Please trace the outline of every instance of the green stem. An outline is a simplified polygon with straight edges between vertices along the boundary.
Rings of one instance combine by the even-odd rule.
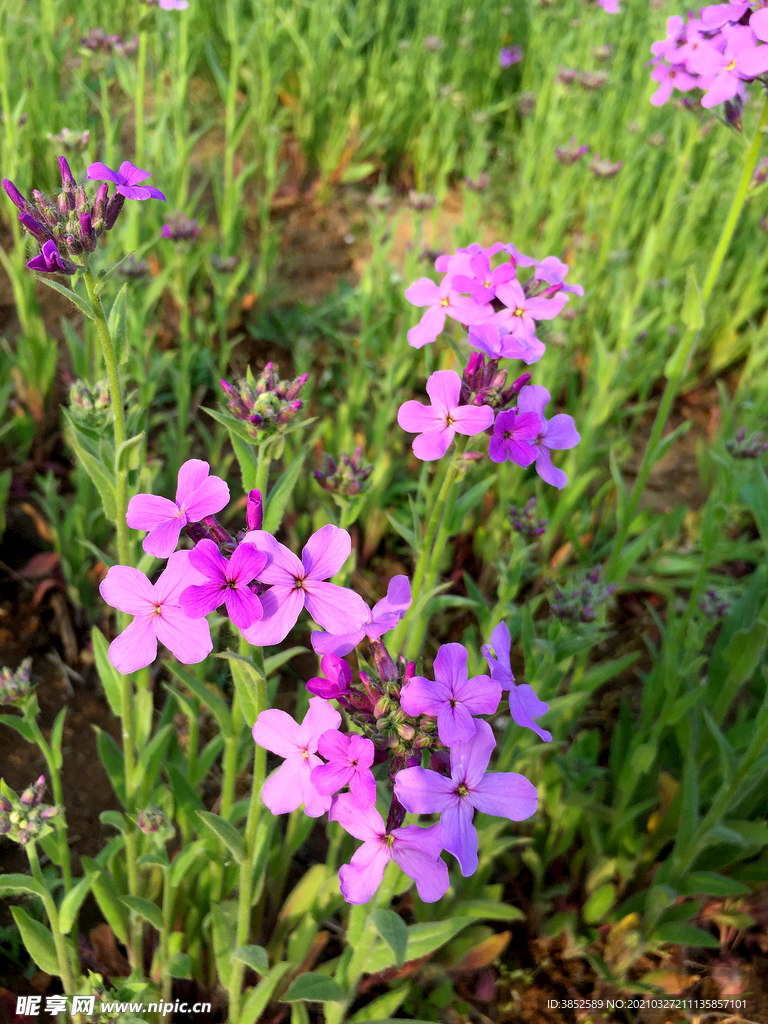
[[[61,808],[64,805],[60,773],[56,764],[51,748],[45,739],[35,718],[25,715],[26,720],[33,732],[36,743],[43,754],[48,768],[55,804]],[[71,861],[67,839],[67,827],[65,817],[61,815],[54,818],[54,824],[56,828],[65,892],[69,892],[72,887]]]
[[[54,940],[61,979],[65,994],[70,995],[74,994],[72,975],[65,939],[61,932],[57,908],[42,875],[35,843],[31,841],[25,846],[33,876],[43,888],[44,892],[42,899],[49,921]]]
[[[608,582],[616,580],[619,561],[640,499],[655,461],[657,449],[665,428],[668,417],[699,333],[698,329],[688,327],[667,369],[667,381],[640,468],[631,493],[628,498],[622,519],[617,525],[617,532],[605,575]],[[763,137],[763,130],[768,124],[768,97],[766,97],[757,127],[748,151],[739,183],[717,245],[711,259],[701,291],[701,302],[704,312],[717,279],[747,197],[753,174],[756,166]]]
[[[145,119],[144,115],[145,95],[146,62],[147,52],[147,32],[143,30],[139,34],[139,45],[137,61],[137,81],[135,99],[135,158],[137,167],[143,166],[144,154],[144,135]]]
[[[165,1003],[171,1002],[172,986],[172,979],[166,968],[169,957],[169,941],[172,923],[173,907],[175,893],[170,881],[170,867],[163,870],[162,929],[160,935],[160,945],[159,966],[162,980],[161,984],[162,998]]]
[[[247,945],[250,933],[251,913],[251,902],[258,827],[262,809],[261,792],[266,772],[266,750],[256,745],[255,749],[252,791],[244,838],[245,856],[240,867],[236,937],[236,946]],[[233,1024],[239,1020],[241,991],[245,965],[236,960],[232,966],[229,989],[229,1021]],[[256,716],[267,708],[267,689],[262,647],[254,647],[254,662],[258,677],[256,685]]]

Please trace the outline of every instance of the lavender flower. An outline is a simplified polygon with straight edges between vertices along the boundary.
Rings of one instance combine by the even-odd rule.
[[[30,679],[31,675],[32,659],[28,657],[23,660],[15,670],[5,667],[0,670],[0,707],[19,706],[24,703],[31,691]]]
[[[498,60],[501,67],[506,69],[514,64],[519,63],[522,59],[523,54],[522,49],[518,44],[512,47],[502,47],[498,56]]]
[[[576,136],[571,136],[569,143],[567,147],[555,147],[555,155],[559,162],[566,165],[572,165],[580,160],[585,154],[589,152],[589,147],[585,145],[576,146]]]
[[[547,518],[535,518],[536,499],[534,495],[526,503],[522,511],[513,505],[508,508],[512,529],[519,533],[529,541],[533,540],[544,533],[549,522]]]
[[[733,458],[740,459],[757,459],[766,451],[768,451],[768,441],[764,441],[761,433],[755,433],[751,438],[747,439],[747,433],[746,428],[741,427],[734,438],[726,442],[726,448]]]
[[[171,217],[169,222],[163,225],[160,236],[178,243],[192,240],[196,238],[200,235],[201,230],[197,220],[187,218],[184,213],[174,213]]]
[[[139,184],[151,176],[150,172],[143,171],[128,161],[123,161],[118,171],[114,171],[101,162],[97,162],[90,164],[87,170],[87,178],[91,180],[114,183],[116,187],[116,193],[128,199],[144,201],[150,198],[156,198],[166,202],[166,196],[157,189],[151,186],[144,186]]]
[[[373,466],[363,464],[363,449],[360,445],[351,456],[345,452],[341,453],[338,463],[327,453],[323,453],[323,469],[314,471],[315,478],[323,489],[332,494],[337,494],[348,498],[356,496],[362,489],[373,471]]]
[[[238,380],[233,386],[223,379],[219,383],[228,399],[228,407],[234,416],[246,424],[249,433],[255,441],[279,433],[295,416],[304,404],[297,397],[308,377],[308,373],[291,380],[281,380],[269,361],[258,378],[254,378],[249,366],[245,379]]]
[[[579,580],[567,587],[555,587],[554,592],[555,599],[551,605],[552,614],[557,618],[575,623],[586,623],[594,621],[597,615],[597,610],[615,591],[616,585],[612,583],[607,585],[600,583],[600,566],[596,567]]]
[[[48,240],[43,245],[41,253],[26,263],[28,268],[44,273],[56,273],[70,276],[76,273],[80,268],[74,263],[62,257],[54,241]]]

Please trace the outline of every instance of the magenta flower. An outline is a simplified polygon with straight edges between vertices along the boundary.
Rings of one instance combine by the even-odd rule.
[[[518,45],[511,47],[503,47],[499,52],[498,60],[501,67],[505,69],[519,62],[522,58],[522,48]]]
[[[745,13],[750,10],[751,4],[738,2],[738,0],[730,0],[731,3],[711,5],[701,10],[701,18],[704,29],[709,32],[717,30],[730,23],[738,23]],[[754,28],[754,15],[750,20],[750,28]]]
[[[687,59],[687,69],[699,75],[715,75],[714,80],[702,99],[702,107],[709,108],[744,93],[743,82],[751,80],[768,71],[768,47],[756,46],[750,26],[735,26],[727,31],[725,50],[721,53],[713,45],[701,46]]]
[[[660,84],[650,99],[651,104],[658,107],[665,105],[669,100],[675,87],[682,92],[687,92],[699,86],[698,78],[687,73],[685,66],[676,64],[671,66],[666,64],[658,64],[651,72],[650,76],[652,80]]]
[[[465,325],[482,321],[488,317],[488,310],[462,295],[454,288],[452,274],[448,274],[439,285],[425,277],[419,279],[406,289],[405,294],[406,299],[416,306],[428,306],[419,324],[409,330],[407,334],[407,340],[412,347],[419,348],[434,341],[444,328],[446,315]]]
[[[315,621],[330,633],[341,634],[357,631],[371,612],[361,597],[352,590],[325,581],[337,573],[348,559],[351,549],[350,533],[331,525],[326,525],[310,537],[302,551],[301,559],[263,530],[248,532],[243,540],[268,554],[269,562],[260,573],[260,581],[272,585],[261,597],[264,617],[242,634],[253,645],[270,646],[281,642],[295,624],[304,606]]]
[[[159,0],[159,5],[162,10],[184,10],[188,8],[188,0]]]
[[[420,434],[413,441],[412,448],[415,455],[423,461],[433,461],[443,457],[456,433],[473,436],[490,427],[493,421],[493,411],[488,407],[458,406],[462,380],[454,371],[442,370],[432,373],[426,382],[426,389],[432,403],[430,407],[414,400],[406,401],[398,411],[397,422],[403,430]]]
[[[442,254],[435,259],[435,269],[440,273],[446,273],[449,278],[457,274],[472,275],[470,262],[473,257],[484,254],[489,258],[506,249],[503,243],[495,243],[491,246],[486,248],[481,247],[479,243],[473,242],[469,246],[457,248],[454,254]]]
[[[352,675],[350,666],[334,653],[327,653],[321,659],[321,669],[325,677],[319,676],[310,678],[306,683],[306,687],[309,692],[326,699],[337,699],[350,692]],[[331,634],[320,634],[326,636]]]
[[[469,342],[472,347],[480,350],[493,359],[506,358],[519,359],[529,365],[538,361],[545,352],[545,345],[536,338],[529,339],[509,333],[506,325],[486,322],[469,328]]]
[[[569,266],[554,256],[548,256],[538,264],[534,276],[535,281],[543,281],[552,286],[560,286],[561,291],[583,297],[584,291],[583,287],[577,284],[569,285],[564,282],[569,270]]]
[[[196,619],[204,617],[224,603],[228,614],[235,626],[242,630],[252,625],[262,617],[262,608],[260,600],[250,589],[248,584],[257,577],[267,562],[267,556],[249,544],[240,544],[228,560],[221,554],[217,545],[211,539],[201,539],[190,553],[190,564],[208,580],[202,585],[189,587],[181,594],[180,603],[186,614],[191,618]]]
[[[563,488],[567,482],[567,476],[563,471],[553,466],[551,460],[551,450],[561,450],[573,448],[580,442],[580,436],[570,415],[558,414],[548,421],[544,417],[543,410],[550,400],[550,393],[541,385],[530,385],[522,388],[518,397],[518,411],[535,413],[541,421],[542,428],[533,442],[536,450],[536,470],[541,479],[559,489]]]
[[[516,270],[514,262],[501,263],[496,269],[492,271],[489,258],[484,252],[470,259],[471,276],[460,274],[453,276],[452,287],[461,292],[469,292],[473,301],[479,304],[489,304],[495,296],[497,286],[512,280],[515,276]]]
[[[598,6],[602,7],[605,12],[611,14],[619,13],[619,0],[596,0]]]
[[[378,639],[385,633],[393,629],[403,617],[410,606],[412,601],[409,579],[403,575],[396,575],[390,580],[386,597],[375,604],[373,610],[368,612],[368,617],[358,630],[347,634],[339,635],[317,631],[313,632],[310,637],[313,648],[317,654],[332,654],[341,657],[351,652],[362,640],[365,635],[371,640]]]
[[[458,744],[451,749],[451,777],[420,767],[406,768],[397,773],[395,780],[395,794],[406,809],[414,813],[441,813],[439,827],[443,848],[458,859],[463,877],[471,876],[478,868],[478,835],[472,822],[474,810],[515,821],[525,820],[536,812],[538,799],[536,787],[522,775],[515,773],[486,773],[491,753],[496,744],[492,729],[488,723],[480,720],[475,722],[475,732],[469,740]]]
[[[226,483],[218,477],[209,477],[210,465],[204,461],[193,459],[184,463],[179,470],[175,502],[160,496],[141,494],[134,496],[128,504],[126,523],[131,528],[149,531],[143,542],[143,547],[146,552],[160,558],[167,558],[177,545],[181,529],[189,523],[200,522],[203,518],[221,511],[229,500],[229,489]]]
[[[253,740],[260,746],[285,759],[279,769],[267,779],[262,788],[262,800],[273,814],[287,813],[297,809],[303,802],[307,816],[318,817],[331,807],[331,796],[320,793],[311,782],[312,770],[323,763],[317,755],[318,745],[321,736],[330,730],[338,730],[342,716],[325,700],[319,697],[312,697],[309,702],[309,708],[300,726],[288,713],[277,709],[269,709],[260,713],[252,729]]]
[[[417,716],[423,714],[437,718],[438,734],[441,742],[448,747],[469,740],[474,734],[474,715],[495,713],[501,696],[500,684],[486,675],[479,675],[469,679],[467,666],[468,652],[462,644],[450,643],[440,647],[434,661],[433,669],[435,676],[435,681],[414,675],[401,690],[400,704],[408,715]]]
[[[493,428],[493,435],[489,442],[489,457],[495,463],[510,461],[521,467],[527,467],[535,461],[537,453],[530,442],[535,439],[541,428],[541,421],[535,413],[521,413],[514,409],[498,413]]]
[[[385,869],[390,860],[394,860],[407,876],[415,881],[419,896],[425,902],[437,902],[449,888],[448,870],[440,855],[443,849],[437,826],[426,828],[407,826],[387,833],[383,819],[374,806],[360,808],[349,793],[334,796],[329,816],[330,820],[339,822],[348,833],[364,842],[354,854],[349,865],[342,866],[339,872],[340,888],[345,901],[355,904],[364,904],[370,900],[381,883]]]
[[[89,180],[113,182],[116,186],[116,192],[128,199],[143,200],[150,198],[156,198],[166,202],[166,196],[155,187],[139,185],[140,183],[150,177],[152,173],[141,170],[128,161],[123,161],[118,171],[114,171],[101,162],[92,163],[87,170],[87,176]]]
[[[501,247],[503,251],[510,255],[516,265],[524,267],[537,266],[537,261],[533,258],[519,252],[511,242]]]
[[[71,275],[77,272],[79,267],[71,261],[62,258],[54,241],[49,239],[43,243],[41,253],[31,259],[27,264],[27,268],[46,273],[57,273]],[[19,214],[20,220],[23,215]]]
[[[331,796],[348,784],[354,803],[363,808],[374,805],[376,798],[376,784],[371,769],[374,759],[375,749],[372,741],[356,734],[346,735],[332,729],[321,736],[318,745],[318,753],[329,762],[312,769],[311,781],[316,790],[323,795]]]
[[[531,298],[526,296],[520,284],[516,279],[498,286],[495,296],[503,302],[506,308],[493,315],[491,321],[505,327],[510,333],[524,341],[529,346],[535,343],[542,344],[535,336],[536,321],[552,319],[561,312],[567,301],[567,296],[561,290],[552,298],[537,297]]]
[[[206,619],[192,620],[187,617],[180,604],[180,595],[190,584],[205,583],[205,578],[190,564],[190,551],[179,551],[171,554],[164,571],[153,586],[144,573],[132,567],[117,565],[110,568],[99,589],[107,604],[135,617],[133,621],[110,645],[108,655],[111,662],[121,673],[128,674],[151,664],[157,656],[157,641],[162,642],[184,665],[202,662],[212,649],[210,630]]]
[[[551,733],[543,729],[535,723],[534,719],[543,716],[549,709],[549,705],[539,699],[529,684],[516,684],[510,666],[511,637],[507,625],[502,621],[493,630],[490,637],[491,643],[483,646],[482,652],[488,664],[491,677],[500,684],[502,691],[508,690],[510,714],[517,725],[533,730],[544,742],[550,742],[552,738]]]

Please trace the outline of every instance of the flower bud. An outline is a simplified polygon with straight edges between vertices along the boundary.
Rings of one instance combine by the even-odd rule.
[[[106,205],[104,217],[104,222],[105,230],[109,231],[113,228],[125,203],[125,197],[116,192],[109,199]]]
[[[0,707],[6,707],[23,703],[28,696],[31,690],[30,680],[32,660],[28,657],[21,662],[17,669],[13,670],[6,667],[0,668]]]
[[[162,828],[167,827],[168,823],[166,816],[161,809],[155,806],[151,806],[141,811],[138,816],[138,823],[139,827],[143,833],[149,835],[157,833]]]
[[[18,219],[27,230],[41,243],[53,237],[52,233],[47,225],[43,224],[40,220],[33,217],[21,210],[18,214]]]
[[[256,489],[249,490],[246,506],[246,523],[248,531],[255,530],[261,530],[263,521],[263,502],[260,490]]]
[[[26,807],[35,807],[40,804],[45,786],[45,778],[42,774],[32,786],[28,787],[23,793],[20,798],[20,803]]]
[[[378,700],[374,708],[374,716],[380,720],[391,712],[395,706],[393,702],[389,697],[382,695]],[[386,723],[379,721],[376,727],[386,727]]]

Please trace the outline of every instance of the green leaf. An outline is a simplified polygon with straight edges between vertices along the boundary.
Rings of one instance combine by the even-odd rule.
[[[113,811],[104,811],[99,814],[99,820],[103,823],[115,828],[119,831],[124,834],[129,831],[129,826],[126,818],[121,812]]]
[[[341,184],[354,184],[366,178],[377,169],[377,165],[371,162],[353,163],[347,166],[338,179]]]
[[[266,502],[262,529],[272,534],[276,533],[281,524],[285,509],[300,475],[308,450],[308,445],[304,445],[291,463],[281,475],[272,489]]]
[[[420,923],[408,927],[408,943],[406,953],[406,962],[426,956],[443,946],[462,930],[473,923],[473,918],[466,916],[457,916],[440,921]],[[391,948],[384,942],[375,945],[367,959],[365,969],[367,973],[374,973],[394,966],[395,960]]]
[[[715,872],[700,871],[687,873],[677,886],[684,895],[733,896],[746,895],[751,891],[749,887],[734,879]]]
[[[0,724],[10,727],[20,734],[26,741],[31,743],[35,742],[35,735],[30,725],[23,718],[12,715],[0,715]]]
[[[340,1001],[345,998],[346,993],[339,983],[326,975],[316,972],[307,972],[296,977],[280,1000],[282,1002],[321,1002]]]
[[[455,504],[450,523],[449,533],[452,537],[460,531],[464,518],[472,509],[480,504],[486,492],[496,481],[497,473],[493,472],[471,487]]]
[[[124,470],[137,468],[138,455],[138,451],[144,439],[144,430],[141,433],[134,436],[121,443],[117,450],[116,457],[116,465],[118,473]],[[136,459],[131,458],[135,452]]]
[[[225,844],[238,864],[242,864],[245,856],[245,850],[243,840],[239,832],[228,822],[212,812],[197,810],[197,816],[207,827],[211,832]]]
[[[594,924],[600,921],[610,909],[613,905],[616,894],[616,888],[612,883],[607,883],[598,887],[590,896],[584,905],[582,913],[585,922],[589,924]]]
[[[121,901],[121,895],[113,879],[106,869],[102,870],[97,862],[90,858],[82,856],[83,866],[92,880],[92,890],[98,904],[107,922],[111,927],[117,937],[124,945],[128,945],[129,916],[125,907]]]
[[[200,842],[196,842],[187,847],[176,856],[171,863],[170,878],[170,883],[172,887],[176,887],[189,870],[194,860],[204,852],[204,847]]]
[[[12,906],[11,912],[21,935],[25,948],[37,966],[46,973],[55,976],[59,976],[60,972],[53,934],[47,927],[30,916],[22,907]]]
[[[693,330],[701,329],[705,321],[703,304],[701,294],[693,267],[689,266],[687,271],[685,292],[681,318],[685,326]]]
[[[125,282],[118,293],[111,308],[108,321],[109,331],[113,341],[118,362],[122,362],[127,354],[127,293],[128,283]]]
[[[407,983],[383,994],[348,1018],[347,1024],[369,1024],[373,1021],[381,1021],[380,1014],[390,1014],[397,1011],[411,991],[411,983]]]
[[[408,938],[408,929],[402,918],[394,910],[381,908],[374,911],[369,915],[369,919],[381,938],[388,944],[394,953],[396,967],[401,968],[405,960]]]
[[[207,687],[190,672],[175,662],[169,662],[168,667],[173,675],[187,686],[213,714],[225,738],[229,739],[232,735],[232,723],[230,710],[225,701],[217,694]]]
[[[62,740],[64,723],[68,709],[66,704],[57,715],[52,728],[50,744],[55,764],[59,771],[62,767],[63,762],[62,749]]]
[[[490,900],[478,899],[459,903],[452,910],[454,916],[465,916],[477,919],[505,921],[505,922],[526,920],[522,910],[515,906]]]
[[[146,920],[155,927],[158,931],[162,931],[163,924],[161,908],[149,900],[139,897],[129,895],[120,897],[121,901],[135,913]]]
[[[92,642],[97,671],[113,714],[119,718],[121,711],[121,676],[117,669],[110,662],[108,656],[108,644],[103,634],[97,626],[92,628]]]
[[[172,978],[187,979],[192,979],[192,960],[188,953],[179,952],[170,957],[164,967],[164,973]]]
[[[66,410],[62,410],[66,436],[68,442],[73,449],[97,489],[100,496],[105,516],[112,522],[116,522],[117,513],[116,492],[116,484],[113,472],[104,465],[99,456],[95,454],[85,436],[74,423]]]
[[[139,758],[135,778],[136,782],[140,784],[146,775],[151,787],[155,785],[161,765],[165,759],[167,749],[174,732],[174,726],[169,722],[158,731],[144,748]]]
[[[12,469],[7,469],[0,472],[0,539],[6,529],[6,509],[8,497],[12,480]],[[0,432],[1,437],[3,432]]]
[[[239,1018],[239,1024],[256,1024],[271,1000],[277,986],[284,976],[291,968],[291,964],[286,961],[280,961],[274,965],[267,976],[262,979],[259,984],[249,991],[242,1006]]]
[[[720,941],[709,933],[692,925],[681,923],[674,923],[660,926],[653,934],[652,939],[656,941],[697,947],[720,948]]]
[[[64,898],[59,909],[59,923],[61,931],[65,935],[69,934],[75,922],[79,910],[86,897],[91,890],[93,875],[86,875],[78,881]]]
[[[113,788],[121,803],[125,806],[125,792],[124,761],[122,752],[112,737],[97,726],[93,726],[97,739],[97,748],[101,760],[112,784]]]
[[[75,305],[85,316],[94,321],[97,319],[94,314],[89,301],[71,289],[49,278],[39,275],[37,280],[65,297]]]
[[[263,947],[256,945],[244,945],[236,948],[231,955],[233,960],[237,960],[247,965],[259,974],[266,976],[269,971],[269,960],[266,951]]]
[[[47,891],[43,885],[30,875],[12,873],[0,875],[0,896],[6,896],[26,893],[42,897],[49,895]]]
[[[169,866],[167,855],[162,855],[155,853],[149,853],[138,856],[137,863],[140,866],[148,866],[152,867],[156,866],[166,870]]]
[[[235,945],[234,934],[224,910],[224,905],[217,903],[211,907],[210,916],[212,927],[212,934],[217,970],[221,984],[228,988],[232,969],[231,955]],[[232,904],[226,904],[229,908]]]
[[[239,699],[245,721],[249,728],[252,728],[258,716],[259,707],[258,690],[259,686],[265,687],[266,680],[262,678],[255,666],[250,660],[232,652],[222,652],[219,656],[228,660],[232,677]]]
[[[269,678],[283,665],[299,654],[307,652],[308,648],[301,646],[294,646],[269,657],[264,660],[264,668],[266,677]]]

